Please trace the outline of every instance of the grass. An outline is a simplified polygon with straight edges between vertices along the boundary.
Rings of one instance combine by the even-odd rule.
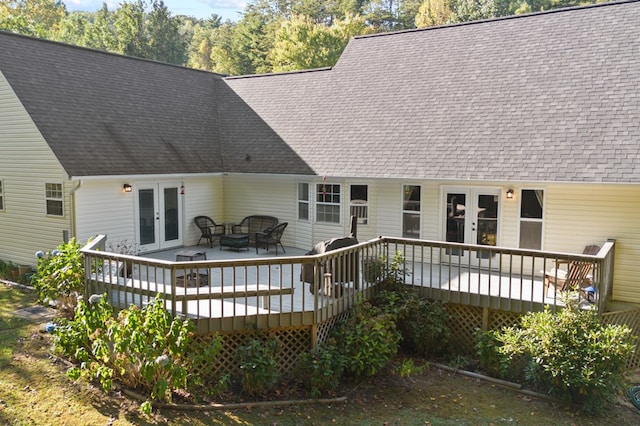
[[[604,417],[587,417],[573,408],[526,396],[481,381],[431,367],[415,369],[416,373],[403,378],[400,373],[402,364],[399,360],[382,375],[358,384],[347,384],[338,392],[338,396],[347,396],[346,402],[305,405],[253,407],[232,410],[182,411],[164,409],[155,411],[149,418],[139,413],[139,404],[115,391],[107,395],[90,384],[71,382],[65,375],[67,364],[50,355],[50,335],[44,332],[43,324],[32,323],[11,313],[17,309],[35,304],[36,297],[33,292],[0,283],[0,425],[135,425],[158,424],[181,425],[389,425],[484,425],[508,423],[526,425],[548,424],[553,425],[640,425],[640,416],[636,410],[623,406],[616,406]]]

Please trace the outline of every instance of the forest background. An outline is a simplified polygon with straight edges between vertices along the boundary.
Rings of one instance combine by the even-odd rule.
[[[548,0],[249,0],[237,22],[224,21],[216,13],[207,19],[172,14],[162,1],[122,1],[114,11],[109,11],[106,4],[97,12],[69,12],[63,2],[58,0],[3,0],[0,4],[0,29],[17,33],[106,51],[205,70],[227,75],[245,75],[329,67],[334,65],[352,36],[429,27],[603,2],[605,1]]]

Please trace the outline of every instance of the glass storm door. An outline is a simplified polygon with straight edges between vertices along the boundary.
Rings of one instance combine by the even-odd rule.
[[[178,246],[182,244],[181,237],[182,231],[180,185],[172,184],[154,184],[150,185],[140,185],[137,190],[137,196],[136,200],[137,206],[137,231],[138,251],[146,252]]]
[[[445,192],[445,241],[466,244],[474,244],[488,246],[497,246],[498,238],[500,202],[500,189],[450,189]],[[470,262],[474,264],[478,264],[489,258],[489,253],[482,251],[474,252],[471,259],[468,260],[469,250],[454,249],[448,249],[446,254],[453,256],[462,256],[463,263]]]

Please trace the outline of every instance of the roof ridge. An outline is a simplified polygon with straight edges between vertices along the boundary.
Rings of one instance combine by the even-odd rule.
[[[640,2],[640,0],[619,0],[605,3],[598,3],[560,8],[522,14],[514,15],[510,15],[479,20],[454,23],[450,24],[426,27],[379,33],[358,35],[353,37],[353,39],[359,39],[390,36],[402,34],[426,31],[440,29],[474,25],[492,22],[520,19],[547,15],[551,14],[560,13],[604,7],[609,7],[624,4],[635,3]]]
[[[0,29],[0,36],[12,36],[27,39],[31,41],[51,44],[76,50],[81,50],[95,53],[108,55],[126,59],[144,62],[153,64],[179,68],[194,71],[216,75],[221,77],[225,77],[225,74],[218,73],[211,71],[188,67],[181,65],[155,60],[128,55],[99,49],[95,48],[77,45],[65,42],[30,36],[10,31]]]
[[[281,72],[276,72],[257,74],[251,74],[235,76],[224,76],[223,79],[226,80],[247,79],[252,78],[266,77],[275,76],[283,76],[288,75],[310,73],[314,72],[329,71],[334,67],[325,67],[308,69],[296,70]]]

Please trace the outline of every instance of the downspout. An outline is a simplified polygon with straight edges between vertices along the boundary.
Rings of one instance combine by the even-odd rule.
[[[71,237],[75,237],[77,235],[76,224],[76,205],[75,194],[77,190],[79,190],[82,185],[82,180],[78,180],[76,185],[72,188],[70,192],[71,214]]]

